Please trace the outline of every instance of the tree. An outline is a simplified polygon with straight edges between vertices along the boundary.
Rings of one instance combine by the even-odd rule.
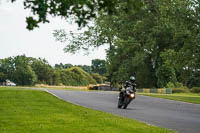
[[[9,58],[1,59],[0,62],[0,72],[3,73],[4,77],[4,80],[8,79],[13,80],[14,78],[15,67],[14,64],[14,59],[11,57],[7,57]]]
[[[15,82],[18,85],[34,85],[36,83],[37,79],[37,77],[35,73],[32,69],[29,63],[29,58],[28,58],[24,55],[20,55],[22,56],[11,57],[3,59],[0,62],[0,72],[4,74],[4,80],[6,79],[10,79],[10,80]]]
[[[92,73],[92,69],[91,66],[85,65],[78,65],[76,66],[81,68],[86,72],[90,74]]]
[[[200,61],[199,31],[200,23],[199,19],[200,13],[199,9],[200,2],[195,0],[176,0],[172,1],[164,0],[160,1],[152,0],[144,0],[140,9],[130,8],[128,12],[123,9],[127,7],[126,2],[120,1],[117,5],[118,7],[115,14],[109,15],[99,12],[99,16],[95,21],[95,25],[88,28],[88,31],[78,35],[72,34],[72,40],[67,45],[65,50],[72,53],[78,50],[83,49],[86,47],[97,47],[105,44],[111,46],[107,51],[107,66],[108,76],[112,84],[118,83],[128,79],[129,75],[135,75],[137,80],[138,87],[164,87],[169,82],[180,82],[187,86],[189,82],[190,77],[194,76],[193,72],[198,72],[200,67],[199,63]],[[59,38],[63,38],[68,39],[65,34],[60,34]]]
[[[52,80],[52,85],[60,85],[61,81],[60,74],[60,72],[56,70],[53,71]]]
[[[59,79],[54,79],[56,78],[60,78],[57,76],[59,75],[55,73],[53,69],[48,63],[45,59],[38,58],[40,59],[33,59],[31,65],[31,66],[33,70],[36,74],[38,78],[38,83],[42,83],[51,85],[55,84],[53,82],[53,80],[57,82],[58,80],[59,82]],[[57,84],[59,83],[55,83]]]
[[[59,64],[55,64],[55,69],[63,69],[64,67],[65,66],[61,63]]]
[[[73,67],[73,65],[71,64],[65,64],[59,63],[61,64],[55,64],[55,68],[58,69],[64,69]]]
[[[85,26],[88,22],[88,21],[97,16],[98,11],[102,11],[107,14],[113,14],[117,8],[117,3],[123,0],[58,0],[60,1],[52,0],[24,0],[24,8],[26,9],[30,9],[34,16],[30,16],[26,18],[27,25],[27,29],[32,30],[37,27],[39,27],[38,23],[48,23],[49,21],[47,17],[50,15],[54,17],[58,16],[67,19],[70,17],[74,19],[76,23],[80,26]],[[141,1],[135,0],[131,0],[126,2],[136,7],[140,6]],[[17,0],[11,0],[13,2]]]
[[[0,72],[0,82],[5,81],[6,80],[5,75],[3,72]]]
[[[92,72],[95,73],[100,73],[98,74],[102,75],[106,74],[106,61],[105,60],[95,59],[93,60],[92,61],[92,66],[91,64]]]
[[[19,67],[18,65],[15,73],[15,77],[14,81],[15,81],[17,85],[21,85],[23,86],[28,85],[28,86],[32,85],[36,85],[35,84],[37,80],[37,76],[36,75],[30,66],[31,65],[26,65],[24,66],[20,65]]]
[[[92,77],[91,75],[90,75],[86,72],[81,69],[82,68],[76,67],[71,67],[73,68],[64,69],[60,70],[60,72],[61,80],[62,84],[66,85],[79,86],[87,85],[92,84],[96,84],[96,82]]]
[[[98,84],[102,84],[103,82],[103,78],[100,74],[96,73],[92,73],[91,76],[95,79]]]

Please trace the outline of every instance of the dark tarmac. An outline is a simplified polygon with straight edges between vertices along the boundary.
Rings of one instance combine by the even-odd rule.
[[[86,107],[122,116],[138,120],[154,125],[165,128],[174,130],[180,133],[200,133],[200,105],[174,101],[170,100],[155,98],[144,96],[137,95],[135,100],[130,103],[127,109],[117,109],[118,92],[96,91],[77,91],[55,90],[46,90],[50,93],[54,95],[59,98],[72,103]]]

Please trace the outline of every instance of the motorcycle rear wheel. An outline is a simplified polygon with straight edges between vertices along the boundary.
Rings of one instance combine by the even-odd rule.
[[[121,108],[122,106],[122,100],[123,99],[119,98],[118,103],[118,108]]]

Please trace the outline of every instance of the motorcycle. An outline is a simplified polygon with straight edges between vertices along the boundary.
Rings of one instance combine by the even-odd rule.
[[[136,95],[136,87],[132,86],[128,86],[127,88],[124,89],[126,90],[120,91],[119,95],[118,104],[118,108],[121,108],[126,109],[129,103],[134,99],[135,99]]]

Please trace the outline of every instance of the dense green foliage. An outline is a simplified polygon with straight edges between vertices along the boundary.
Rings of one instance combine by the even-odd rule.
[[[90,74],[92,73],[92,69],[91,66],[85,65],[78,65],[76,66],[81,68],[86,72]]]
[[[11,57],[3,59],[0,59],[0,82],[2,82],[8,79],[14,82],[18,85],[29,85],[42,84],[55,85],[59,85],[64,84],[62,85],[77,86],[82,86],[86,85],[99,83],[99,79],[98,78],[94,79],[90,74],[92,73],[91,68],[91,66],[83,65],[74,66],[70,64],[65,64],[59,63],[61,64],[56,64],[54,68],[44,59],[39,58],[39,59],[28,57],[24,55],[21,56]],[[102,83],[104,79],[103,80],[102,76],[98,75],[101,79],[101,83]]]
[[[189,92],[189,89],[185,88],[172,88],[172,93],[185,93]]]
[[[191,92],[198,93],[200,93],[200,87],[193,87],[191,90]]]
[[[61,63],[59,64],[55,64],[55,68],[58,69],[64,69],[73,67],[73,65],[71,64],[65,64]]]
[[[96,60],[92,60],[92,64],[91,68],[93,73],[98,73],[102,75],[105,75],[106,73],[106,61],[105,60],[95,59]]]
[[[0,111],[1,109],[0,118],[0,129],[1,133],[63,133],[103,133],[101,132],[110,133],[157,133],[175,133],[172,131],[157,127],[134,120],[129,119],[98,111],[82,107],[66,102],[55,97],[43,91],[30,90],[11,88],[10,89],[0,88]]]
[[[105,15],[104,12],[99,12],[99,16],[95,21],[93,26],[89,26],[87,31],[77,34],[70,33],[71,37],[62,30],[55,31],[54,35],[58,41],[62,41],[69,40],[67,45],[65,51],[73,53],[78,50],[82,49],[86,50],[90,47],[94,48],[106,44],[110,47],[107,51],[107,73],[109,79],[113,85],[123,82],[131,75],[135,75],[138,88],[139,87],[149,87],[147,88],[156,87],[167,87],[169,81],[176,88],[178,83],[188,87],[200,86],[200,18],[200,0],[175,0],[171,1],[167,0],[163,0],[159,1],[155,0],[143,0],[140,8],[136,10],[132,5],[125,2],[118,2],[116,13],[111,15]],[[123,10],[128,7],[128,12]]]
[[[39,23],[49,23],[48,16],[50,15],[54,17],[59,17],[64,18],[68,20],[69,18],[74,19],[76,23],[80,26],[85,26],[88,22],[88,21],[97,16],[98,11],[102,11],[106,14],[111,14],[115,13],[115,9],[117,8],[117,3],[120,1],[124,1],[122,0],[24,0],[24,8],[26,9],[30,9],[33,15],[32,17],[32,15],[26,18],[27,25],[27,29],[32,30],[37,27],[39,27]],[[131,4],[137,8],[140,4],[141,2],[137,0],[133,0],[129,1],[125,1],[130,4]],[[13,2],[17,0],[11,0]],[[124,10],[128,11],[125,9],[124,9]]]
[[[65,69],[64,69],[60,71],[61,83],[65,85],[69,85],[76,86],[81,85],[96,84],[96,81],[87,73],[80,68],[78,67],[71,67],[73,68]]]
[[[0,60],[0,70],[1,76],[0,74],[0,79],[3,80],[9,79],[13,81],[19,85],[33,85],[35,84],[37,80],[37,76],[33,70],[32,69],[29,63],[29,59],[23,55],[21,56],[11,57],[4,59]]]
[[[81,68],[86,72],[90,74],[93,73],[99,73],[101,75],[105,75],[107,71],[106,68],[106,61],[104,60],[98,59],[94,59],[92,60],[92,64],[91,66],[87,65],[79,65],[65,64],[59,63],[61,64],[55,64],[55,68],[58,69],[64,69],[74,67],[79,67]]]
[[[94,78],[92,79],[95,79],[98,84],[102,84],[104,80],[102,76],[98,73],[93,73],[90,75]]]
[[[38,78],[38,83],[42,83],[51,85],[58,84],[59,82],[59,74],[55,73],[57,72],[52,69],[52,68],[45,59],[40,59],[40,58],[38,59],[32,59],[31,62],[31,66],[33,70],[36,74]]]

